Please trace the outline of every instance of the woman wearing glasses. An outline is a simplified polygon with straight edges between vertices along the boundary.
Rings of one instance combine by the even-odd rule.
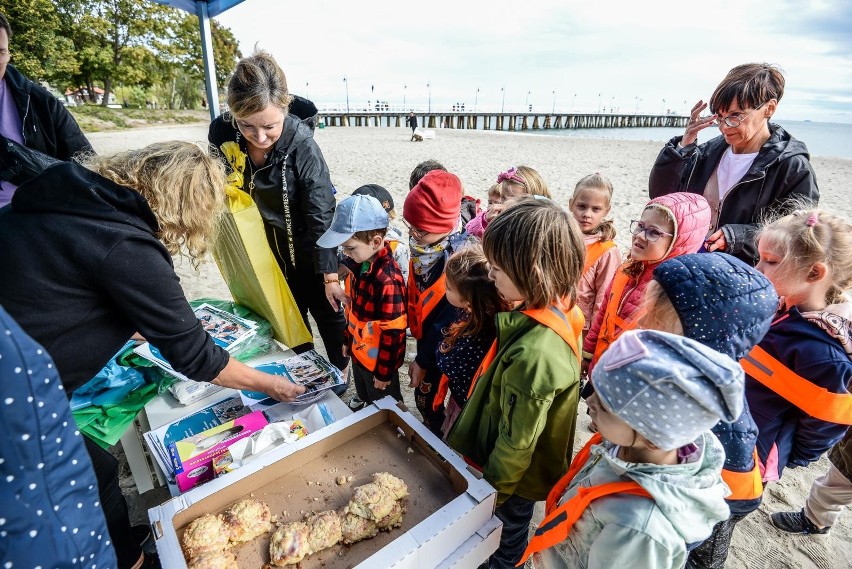
[[[787,202],[798,199],[818,203],[819,193],[806,146],[777,125],[769,122],[782,98],[785,81],[780,69],[768,64],[750,63],[733,68],[715,90],[709,101],[710,116],[700,116],[708,107],[708,103],[699,100],[693,108],[684,136],[673,137],[660,152],[650,174],[649,193],[652,198],[676,192],[701,193],[711,205],[713,217],[710,233],[705,242],[705,250],[727,252],[754,266],[758,258],[754,236],[757,224],[767,213],[782,210]],[[696,144],[698,132],[710,126],[718,126],[721,135],[701,145]]]

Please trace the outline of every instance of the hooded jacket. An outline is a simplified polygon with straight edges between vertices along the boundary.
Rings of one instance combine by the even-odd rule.
[[[497,489],[499,505],[514,494],[532,501],[544,500],[551,489],[567,471],[571,457],[579,397],[579,361],[567,344],[556,332],[518,311],[497,314],[497,353],[494,361],[478,380],[474,390],[447,438],[450,446],[483,468],[484,478]]]
[[[618,306],[617,315],[625,320],[635,313],[641,302],[648,284],[653,277],[653,270],[664,261],[684,254],[695,253],[701,247],[709,227],[711,214],[708,203],[702,196],[688,193],[675,193],[652,199],[645,207],[656,205],[665,209],[674,222],[675,236],[668,253],[661,260],[644,264],[637,276],[630,277]],[[584,352],[593,353],[607,310],[604,304],[597,312],[583,344]],[[611,281],[604,296],[605,302],[610,298],[613,282]],[[622,271],[631,261],[627,261],[618,271]]]
[[[767,481],[779,479],[785,466],[806,466],[817,459],[844,436],[848,426],[831,423],[812,417],[753,378],[746,376],[746,395],[750,409],[759,430],[757,445],[758,456],[766,468],[763,479]],[[804,315],[794,306],[774,321],[769,331],[759,345],[769,354],[797,374],[818,386],[835,393],[848,393],[852,380],[852,355],[845,350],[842,343],[814,320],[819,320],[812,312]],[[852,331],[852,304],[848,302],[829,306],[822,311],[825,327],[837,330],[836,334],[848,340]]]
[[[606,441],[592,447],[589,459],[566,491],[559,504],[575,496],[579,489],[607,483],[634,480],[650,493],[653,499],[629,495],[611,495],[593,501],[575,524],[565,541],[534,555],[534,567],[551,569],[560,567],[605,569],[618,568],[679,569],[684,566],[687,554],[686,544],[700,542],[710,535],[715,524],[729,517],[729,511],[724,499],[727,489],[720,476],[724,453],[719,443],[711,433],[705,431],[695,442],[701,453],[697,460],[682,464],[666,465],[627,463],[611,455],[612,444]]]
[[[254,170],[247,165],[244,172],[244,189],[248,190],[252,179],[256,188],[251,193],[263,218],[269,243],[285,275],[290,279],[307,269],[317,274],[336,273],[338,269],[337,250],[318,247],[316,242],[331,225],[336,203],[327,165],[308,125],[289,112],[285,120],[282,134],[276,142],[265,164]],[[222,115],[211,123],[208,136],[209,142],[220,149],[225,142],[236,142],[244,153],[248,153],[245,139],[234,125]],[[285,182],[286,171],[286,189],[289,205],[295,262],[289,256],[287,221],[282,200]],[[225,162],[230,174],[231,166]]]
[[[27,333],[47,349],[54,360],[68,395],[93,377],[136,331],[159,349],[176,370],[193,379],[206,382],[215,379],[228,362],[228,353],[216,346],[194,314],[185,297],[168,251],[157,237],[158,225],[153,212],[142,195],[71,162],[54,166],[18,188],[10,206],[0,209],[0,272],[3,276],[0,298],[1,303]]]
[[[760,221],[770,214],[780,213],[778,208],[790,199],[803,198],[817,204],[819,199],[819,192],[806,145],[793,137],[778,125],[769,123],[770,137],[760,150],[748,172],[730,191],[721,203],[718,222],[727,242],[727,252],[752,265],[757,264],[758,256],[754,236]],[[677,147],[683,137],[679,136],[670,140],[660,152],[652,169],[649,181],[649,196],[653,198],[676,192],[702,193],[728,147],[722,135],[700,145],[692,145],[682,148]]]

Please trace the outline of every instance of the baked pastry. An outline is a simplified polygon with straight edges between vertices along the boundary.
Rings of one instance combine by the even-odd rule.
[[[254,499],[243,499],[229,507],[222,516],[224,523],[228,526],[231,543],[239,543],[249,541],[271,530],[272,526],[272,515],[267,505]]]
[[[190,558],[199,557],[201,553],[222,551],[229,546],[229,531],[221,516],[217,515],[207,514],[192,521],[186,529],[183,535],[183,545],[186,555]]]
[[[339,513],[333,510],[329,510],[314,515],[307,519],[307,524],[309,529],[308,540],[310,549],[314,552],[318,552],[326,548],[332,547],[342,540],[341,518]]]
[[[392,510],[389,514],[377,522],[376,523],[379,530],[390,531],[392,528],[400,526],[402,522],[403,515],[405,511],[404,507],[400,501],[396,501]]]
[[[341,526],[342,538],[343,543],[350,544],[366,539],[371,538],[378,534],[378,528],[376,522],[372,520],[351,513],[347,513],[344,509],[340,514],[342,522]]]
[[[284,566],[298,563],[312,553],[309,544],[309,527],[303,522],[291,522],[283,525],[272,535],[270,542],[270,561],[273,565]]]
[[[396,500],[399,500],[408,496],[408,489],[406,483],[401,479],[386,472],[381,472],[373,474],[373,481],[391,492]]]
[[[396,501],[393,493],[382,485],[375,483],[369,483],[355,488],[352,498],[346,508],[347,513],[351,513],[374,521],[378,521],[390,514]]]
[[[211,551],[205,552],[196,557],[191,558],[187,569],[239,569],[235,557],[229,550],[223,551]]]

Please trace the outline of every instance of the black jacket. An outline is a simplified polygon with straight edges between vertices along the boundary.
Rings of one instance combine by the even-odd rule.
[[[816,204],[819,199],[819,192],[806,145],[794,138],[781,127],[770,123],[770,138],[761,148],[749,171],[730,191],[721,204],[718,225],[723,231],[729,248],[725,251],[752,265],[756,264],[758,257],[754,235],[759,223],[771,214],[777,214],[787,210],[786,204],[790,199],[803,198]],[[704,193],[706,185],[728,147],[722,135],[699,146],[693,144],[681,149],[677,147],[682,137],[672,138],[659,153],[650,175],[649,196],[653,198],[676,192]]]
[[[199,381],[215,380],[228,361],[228,353],[215,345],[192,312],[173,269],[172,258],[156,236],[158,223],[146,200],[138,192],[116,184],[76,164],[64,163],[53,166],[18,188],[10,205],[0,209],[0,276],[0,302],[30,336],[45,347],[54,360],[68,394],[94,376],[135,332],[139,332],[161,351],[177,371]]]
[[[57,99],[44,88],[23,76],[13,65],[7,65],[5,78],[15,101],[22,122],[24,145],[58,159],[67,161],[80,151],[92,152],[92,147],[73,117]]]
[[[283,202],[284,180],[281,172],[286,170],[286,188],[290,209],[296,273],[307,270],[317,273],[337,273],[338,261],[335,249],[324,249],[317,246],[317,240],[330,227],[336,203],[327,165],[309,127],[291,114],[287,114],[283,132],[263,166],[253,171],[255,189],[250,192],[257,205],[266,226],[268,240],[285,274],[290,278],[294,275],[287,242],[288,234]],[[208,139],[218,149],[225,142],[236,141],[244,153],[248,154],[245,140],[231,122],[220,116],[210,124]],[[249,190],[252,174],[247,162],[244,175],[244,190]]]

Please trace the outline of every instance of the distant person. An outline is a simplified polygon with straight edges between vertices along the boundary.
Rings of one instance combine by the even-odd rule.
[[[412,130],[411,141],[415,141],[415,132],[418,126],[418,120],[413,111],[411,111],[409,115],[406,119],[406,124],[410,126]]]
[[[305,324],[310,329],[308,314],[313,316],[331,363],[343,372],[347,370],[349,359],[342,355],[345,320],[338,302],[346,296],[339,283],[337,249],[317,247],[317,240],[331,225],[336,203],[327,165],[309,126],[288,110],[292,101],[285,74],[271,55],[260,51],[239,61],[228,85],[228,111],[210,124],[208,140],[222,151],[222,158],[230,172],[237,170],[242,174],[243,188],[256,202],[261,215],[267,240],[291,290]],[[298,353],[313,346],[308,345],[294,347]]]
[[[735,256],[752,265],[757,263],[758,255],[754,237],[759,222],[771,214],[780,215],[791,201],[804,199],[817,205],[819,193],[806,146],[777,125],[769,122],[783,96],[785,81],[780,68],[764,63],[750,63],[734,67],[716,88],[709,101],[711,116],[700,116],[709,104],[699,100],[693,107],[685,133],[670,140],[658,155],[650,175],[649,196],[653,198],[675,192],[688,192],[702,194],[710,204],[713,215],[710,233],[704,245],[707,251],[721,251]],[[696,145],[698,132],[716,124],[722,134],[701,145]]]
[[[0,13],[0,143],[4,147],[7,139],[57,159],[67,161],[79,152],[93,152],[92,147],[72,116],[55,96],[39,85],[23,76],[9,61],[11,57],[9,42],[13,35],[11,26],[4,14]],[[14,184],[9,180],[11,176],[0,173],[0,207],[9,204],[18,185],[25,180],[16,179]]]

